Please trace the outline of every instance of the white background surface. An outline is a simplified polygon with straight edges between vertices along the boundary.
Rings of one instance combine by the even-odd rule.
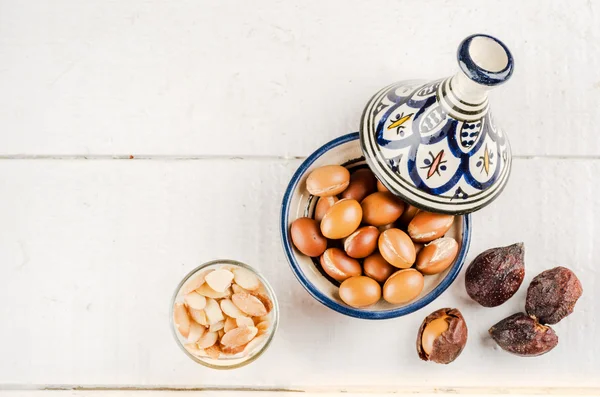
[[[202,1],[0,0],[0,319],[0,389],[71,388],[242,388],[308,390],[432,391],[449,390],[563,390],[576,387],[588,394],[600,390],[599,304],[597,228],[600,223],[598,175],[600,171],[600,19],[600,1],[360,1]],[[519,293],[501,308],[482,309],[467,298],[462,275],[437,301],[413,315],[379,323],[346,318],[318,304],[301,288],[288,268],[280,245],[278,227],[280,200],[290,177],[303,158],[326,141],[357,129],[362,108],[375,89],[399,79],[439,77],[455,73],[455,49],[464,36],[478,31],[496,35],[512,49],[517,66],[513,79],[490,96],[497,120],[509,134],[515,156],[513,174],[505,192],[496,202],[473,216],[474,234],[468,261],[485,248],[525,241],[527,277]],[[273,284],[281,305],[281,327],[269,351],[258,362],[234,372],[218,372],[200,367],[180,352],[171,337],[168,322],[169,299],[178,281],[197,264],[224,256],[257,266]],[[517,358],[497,349],[487,336],[487,329],[502,318],[522,309],[526,286],[534,275],[556,265],[569,265],[581,278],[585,291],[574,314],[554,327],[561,341],[552,353],[533,359]],[[455,364],[444,366],[421,362],[414,351],[415,334],[422,319],[433,310],[450,305],[462,309],[470,330],[468,346]]]

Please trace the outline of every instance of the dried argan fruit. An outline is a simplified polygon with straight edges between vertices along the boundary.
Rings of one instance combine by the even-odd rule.
[[[425,361],[431,361],[442,364],[448,364],[452,362],[460,355],[466,344],[468,335],[466,323],[462,315],[458,309],[444,308],[438,310],[427,316],[421,325],[417,337],[417,352],[420,358]]]
[[[558,343],[558,337],[550,327],[539,324],[536,320],[523,313],[517,313],[499,322],[490,328],[489,332],[491,336],[502,349],[506,351],[517,355],[529,357],[542,355],[553,349]]]
[[[583,293],[582,285],[577,277],[570,269],[563,267],[558,267],[545,271],[536,276],[532,281],[527,291],[526,306],[526,313],[534,317],[542,324],[555,324],[573,312],[574,306]]]
[[[466,270],[465,279],[465,284],[468,295],[483,306],[488,307],[493,307],[498,306],[504,303],[516,293],[523,281],[525,273],[524,260],[524,247],[523,243],[518,243],[505,247],[493,248],[485,251],[480,254],[474,259]]]

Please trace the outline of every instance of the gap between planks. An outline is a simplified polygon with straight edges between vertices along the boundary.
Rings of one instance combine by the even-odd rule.
[[[223,160],[239,160],[262,161],[285,161],[304,160],[308,156],[283,156],[261,155],[156,155],[148,154],[144,155],[126,154],[117,154],[113,155],[107,154],[94,154],[85,155],[81,154],[63,155],[49,155],[45,154],[41,155],[16,154],[14,155],[0,155],[0,160],[93,160],[132,160],[155,161],[200,161]],[[600,154],[598,155],[514,155],[512,159],[527,160],[558,160],[589,161],[596,161],[600,160]]]

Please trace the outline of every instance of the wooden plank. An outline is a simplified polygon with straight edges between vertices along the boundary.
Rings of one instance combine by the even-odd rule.
[[[596,108],[600,98],[600,27],[598,3],[586,0],[572,0],[566,13],[564,2],[556,0],[501,0],[413,1],[383,0],[374,4],[357,0],[282,2],[276,0],[200,2],[195,1],[135,0],[116,2],[61,0],[46,4],[33,0],[2,3],[0,13],[0,155],[87,155],[92,154],[209,156],[305,156],[329,139],[357,129],[364,104],[375,91],[393,81],[416,78],[432,79],[452,74],[457,70],[454,51],[465,35],[480,31],[495,34],[509,45],[516,58],[516,71],[512,81],[491,95],[497,118],[511,137],[516,155],[598,156],[600,114]]]
[[[462,276],[435,302],[411,316],[379,322],[352,319],[333,312],[313,300],[296,281],[287,264],[280,245],[278,228],[280,201],[286,184],[299,162],[239,161],[88,161],[0,160],[0,189],[3,203],[0,213],[0,318],[4,319],[0,334],[0,385],[93,385],[160,387],[244,387],[294,389],[332,387],[391,390],[404,387],[582,387],[600,387],[600,359],[592,336],[599,334],[600,298],[596,264],[600,249],[593,239],[600,219],[598,185],[589,182],[600,172],[600,161],[546,160],[516,160],[512,178],[505,193],[493,205],[474,215],[474,237],[469,261],[485,248],[525,241],[527,266],[526,283],[541,270],[558,265],[569,265],[581,278],[585,291],[574,314],[555,326],[561,344],[550,354],[533,359],[517,358],[498,349],[487,336],[487,328],[504,317],[523,309],[525,286],[505,305],[492,309],[479,308],[465,293]],[[281,327],[269,351],[255,363],[234,373],[205,369],[188,359],[175,345],[169,327],[169,302],[175,286],[184,274],[201,262],[228,256],[257,266],[273,284],[281,305]],[[419,361],[414,350],[414,339],[419,324],[429,312],[445,306],[460,307],[468,323],[470,335],[467,347],[455,364],[443,366]]]

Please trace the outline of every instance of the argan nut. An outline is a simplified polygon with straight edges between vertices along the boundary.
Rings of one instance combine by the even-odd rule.
[[[353,258],[365,258],[374,252],[378,244],[379,230],[373,226],[366,226],[356,230],[356,231],[346,238],[344,242],[344,249],[348,255]]]
[[[443,236],[451,227],[454,221],[454,216],[452,215],[440,214],[422,211],[417,213],[408,225],[408,233],[414,242],[425,243],[432,241]]]
[[[326,213],[321,222],[320,227],[322,235],[330,239],[339,239],[347,237],[357,229],[361,222],[363,214],[361,206],[356,200],[350,199],[342,199],[334,204]]]
[[[383,287],[383,296],[386,301],[393,304],[401,304],[409,302],[416,298],[420,294],[423,289],[424,283],[424,278],[422,274],[415,269],[403,269],[394,273],[388,278]]]
[[[348,187],[350,180],[350,174],[348,170],[342,166],[338,165],[328,165],[317,168],[311,172],[307,179],[306,184],[307,189],[312,195],[319,196],[334,196],[344,191]]]
[[[340,285],[339,290],[340,299],[350,306],[358,308],[368,307],[378,302],[381,297],[381,286],[374,280],[365,276],[355,276],[347,279]]]
[[[320,258],[320,263],[323,269],[329,276],[337,281],[343,281],[349,277],[361,275],[361,267],[358,261],[348,256],[345,252],[338,248],[328,248]]]
[[[379,250],[381,254],[388,263],[398,268],[409,268],[414,264],[416,257],[414,244],[408,235],[400,229],[393,228],[385,231],[380,234],[378,242]]]
[[[523,243],[518,243],[505,247],[501,247],[489,249],[478,255],[471,263],[467,269],[465,275],[465,284],[468,295],[474,300],[485,307],[495,307],[501,305],[513,296],[517,292],[523,281],[525,273],[524,260],[524,247]]]
[[[363,265],[363,270],[365,275],[372,278],[380,283],[384,283],[388,279],[390,275],[394,273],[398,269],[388,263],[379,252],[377,252],[365,258]]]
[[[454,261],[458,252],[458,243],[453,238],[447,237],[443,237],[433,241],[424,247],[416,258],[416,268],[425,275],[431,275],[440,273],[447,269]]]
[[[419,209],[411,205],[405,203],[405,207],[403,212],[398,221],[400,224],[406,227],[412,220],[416,214],[420,211]]]
[[[350,182],[348,186],[341,194],[341,198],[352,199],[356,200],[360,202],[370,194],[376,191],[376,179],[371,170],[364,168],[353,172],[350,176]]]
[[[389,192],[389,190],[378,180],[377,179],[376,186],[377,191],[384,192]]]
[[[536,320],[523,313],[517,313],[499,322],[490,328],[489,333],[496,343],[505,351],[521,356],[529,357],[542,355],[553,349],[558,343],[558,337],[550,327],[539,324]]]
[[[577,277],[570,269],[563,267],[557,267],[541,273],[534,278],[528,288],[526,300],[526,310],[527,314],[534,317],[540,322],[544,324],[555,324],[572,313],[577,300],[581,297],[583,291],[581,283]]]
[[[361,203],[363,215],[363,222],[375,226],[382,226],[393,222],[397,220],[403,212],[404,208],[404,203],[395,196],[389,192],[376,192],[366,197]]]
[[[317,222],[321,221],[326,213],[339,199],[334,196],[327,196],[319,198],[315,207],[314,218]]]
[[[443,308],[434,312],[425,318],[419,330],[417,337],[417,352],[420,358],[425,361],[431,361],[442,364],[448,364],[454,361],[462,352],[466,344],[468,335],[468,331],[466,323],[462,315],[458,309]]]
[[[290,230],[291,239],[295,247],[303,254],[312,257],[318,257],[324,252],[327,247],[327,240],[321,233],[320,227],[317,221],[307,217],[303,217],[295,220],[292,224]]]

